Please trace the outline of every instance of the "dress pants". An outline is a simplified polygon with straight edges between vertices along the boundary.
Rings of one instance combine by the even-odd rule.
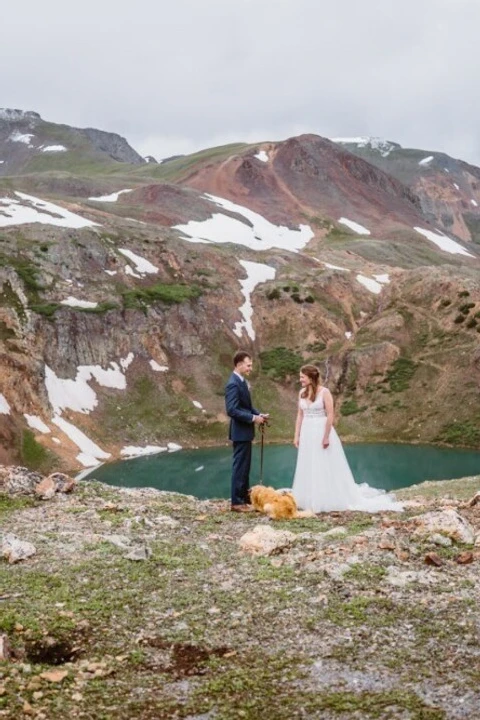
[[[241,505],[249,502],[249,476],[251,463],[252,441],[233,441],[233,459],[231,491],[231,501],[232,505]]]

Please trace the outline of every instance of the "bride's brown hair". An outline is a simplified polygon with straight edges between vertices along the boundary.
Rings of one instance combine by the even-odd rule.
[[[313,401],[315,400],[320,382],[320,372],[316,366],[312,365],[305,365],[301,367],[300,372],[306,376],[311,380],[311,384],[307,387],[303,388],[300,394],[300,397]]]

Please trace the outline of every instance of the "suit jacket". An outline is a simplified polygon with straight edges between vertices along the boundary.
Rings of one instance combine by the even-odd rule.
[[[242,380],[233,372],[225,386],[225,401],[227,414],[230,418],[229,439],[233,441],[253,441],[255,430],[252,420],[252,415],[260,415],[259,411],[253,407],[247,382]]]

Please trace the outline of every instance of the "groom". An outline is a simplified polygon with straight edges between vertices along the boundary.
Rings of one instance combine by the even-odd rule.
[[[229,439],[233,442],[233,460],[231,490],[231,510],[237,512],[247,512],[252,509],[249,503],[249,477],[251,461],[251,451],[255,425],[263,425],[269,415],[262,414],[253,407],[250,395],[249,386],[246,379],[251,373],[253,364],[251,356],[246,351],[238,351],[233,358],[234,370],[225,386],[225,395],[226,411],[230,419]]]

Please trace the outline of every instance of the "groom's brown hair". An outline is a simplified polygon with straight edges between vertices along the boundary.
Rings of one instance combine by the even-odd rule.
[[[235,367],[240,363],[244,361],[247,358],[252,359],[251,354],[245,351],[237,351],[234,356],[233,359],[233,363]]]

